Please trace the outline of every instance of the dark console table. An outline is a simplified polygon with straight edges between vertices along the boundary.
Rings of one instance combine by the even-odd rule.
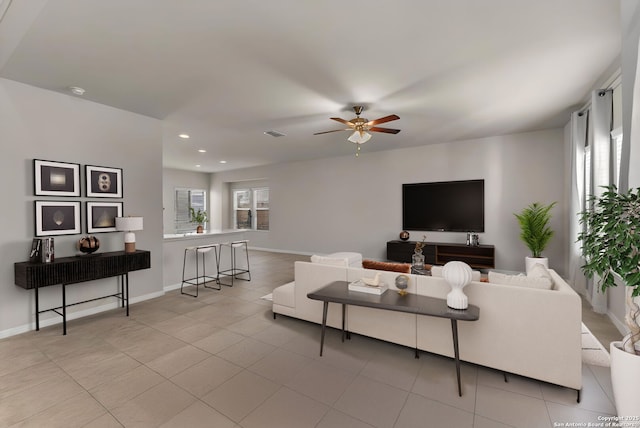
[[[439,265],[443,265],[450,261],[461,261],[466,263],[473,268],[480,269],[491,269],[495,268],[495,248],[491,245],[487,245],[469,246],[464,244],[444,243],[436,243],[426,242],[423,248],[423,254],[425,257],[425,263]],[[387,259],[393,261],[407,263],[411,263],[416,243],[415,241],[409,241],[393,240],[387,242]]]
[[[467,309],[463,310],[452,309],[447,306],[446,300],[432,297],[413,294],[400,295],[396,292],[388,290],[382,294],[378,295],[348,290],[348,281],[334,281],[328,285],[308,294],[307,297],[310,299],[323,301],[323,312],[320,351],[320,356],[322,356],[329,302],[337,303],[342,305],[342,339],[344,343],[345,331],[345,314],[347,305],[367,307],[450,319],[451,321],[459,396],[462,396],[461,387],[457,321],[475,321],[479,319],[479,307],[470,304]],[[417,342],[414,355],[418,358]]]
[[[129,287],[128,272],[150,268],[150,251],[138,250],[132,253],[120,251],[60,258],[50,263],[40,263],[22,262],[14,264],[15,284],[26,289],[35,289],[35,302],[36,330],[39,330],[39,314],[46,312],[55,312],[63,317],[63,334],[66,334],[66,307],[110,297],[115,297],[121,300],[122,307],[126,307],[126,315],[129,316]],[[66,286],[78,283],[116,276],[121,276],[120,290],[116,293],[93,299],[67,304],[66,299]],[[43,310],[39,309],[39,288],[58,284],[62,284],[62,306]]]

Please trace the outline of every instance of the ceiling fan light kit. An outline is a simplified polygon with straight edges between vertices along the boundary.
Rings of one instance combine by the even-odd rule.
[[[356,116],[357,117],[348,121],[341,118],[332,117],[331,119],[347,125],[349,128],[314,133],[314,135],[318,135],[327,133],[343,131],[354,131],[347,139],[349,141],[357,145],[356,157],[359,155],[360,145],[366,143],[372,136],[369,132],[381,132],[385,133],[396,134],[400,132],[400,129],[385,128],[376,126],[376,125],[399,119],[399,116],[394,114],[370,121],[368,119],[359,117],[363,110],[363,106],[358,105],[353,107]]]

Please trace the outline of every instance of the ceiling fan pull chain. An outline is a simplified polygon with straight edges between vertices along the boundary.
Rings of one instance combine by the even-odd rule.
[[[362,145],[358,144],[357,145],[356,157],[359,157],[360,150],[360,146]]]

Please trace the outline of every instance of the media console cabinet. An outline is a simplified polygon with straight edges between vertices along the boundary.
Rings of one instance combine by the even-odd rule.
[[[94,254],[60,258],[50,263],[19,262],[14,264],[14,280],[16,285],[26,289],[35,289],[35,304],[36,330],[39,330],[39,314],[46,312],[55,312],[63,317],[63,334],[66,334],[66,307],[110,297],[115,297],[121,300],[122,308],[126,307],[126,315],[129,316],[129,285],[128,272],[150,268],[150,251],[137,250],[131,254],[121,251]],[[66,285],[117,276],[121,277],[120,288],[117,293],[69,304],[66,301]],[[58,284],[62,285],[62,306],[40,310],[39,305],[39,288]]]
[[[443,265],[450,261],[461,261],[476,269],[491,269],[495,268],[495,248],[491,245],[485,245],[471,246],[463,244],[426,242],[422,250],[425,257],[425,263],[437,265]],[[387,242],[387,260],[406,263],[411,263],[416,243],[416,241],[412,241],[393,240]]]

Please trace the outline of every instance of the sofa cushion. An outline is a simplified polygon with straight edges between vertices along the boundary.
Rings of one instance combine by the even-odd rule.
[[[379,270],[396,272],[405,273],[411,273],[411,264],[406,263],[402,263],[384,262],[366,259],[362,260],[362,267],[366,269],[372,269]]]
[[[532,278],[546,278],[551,282],[552,288],[554,284],[553,279],[550,273],[546,267],[541,264],[537,263],[532,266],[527,274],[527,277]]]
[[[548,278],[537,277],[528,277],[524,274],[516,275],[510,275],[492,271],[491,270],[488,274],[489,283],[518,286],[548,290],[552,289],[552,280]]]
[[[360,253],[350,252],[336,252],[325,256],[315,255],[311,255],[311,262],[335,266],[348,267],[362,267],[362,256]]]
[[[335,266],[348,267],[348,261],[346,258],[332,257],[326,256],[312,255],[310,259],[312,263],[316,263]]]

